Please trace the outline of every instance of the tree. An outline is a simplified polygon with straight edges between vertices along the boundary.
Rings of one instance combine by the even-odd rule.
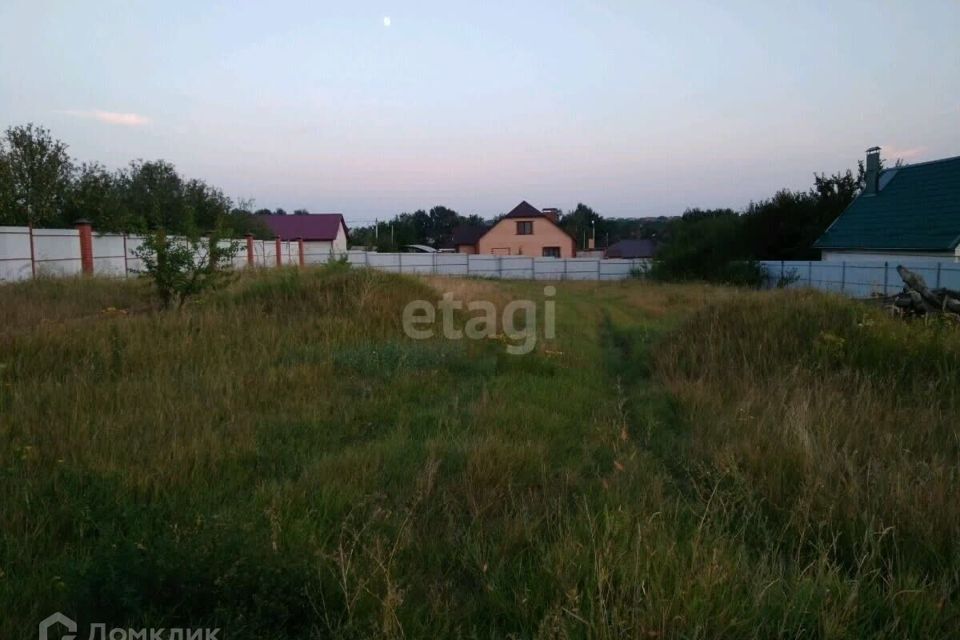
[[[84,163],[78,170],[67,191],[64,210],[67,221],[74,221],[82,218],[90,220],[95,228],[101,231],[123,231],[131,226],[132,221],[129,211],[125,206],[122,186],[116,175],[108,171],[99,163]]]
[[[357,245],[373,247],[380,251],[392,251],[409,244],[424,244],[439,248],[449,245],[455,227],[466,224],[480,226],[485,224],[483,219],[478,215],[463,216],[448,207],[438,205],[428,211],[420,209],[412,213],[404,212],[397,215],[391,220],[379,222],[379,225],[371,225],[364,227],[357,227],[351,230],[351,241]]]
[[[13,186],[13,181],[11,171],[5,154],[3,148],[2,140],[0,140],[0,225],[13,225],[17,222],[15,217],[16,205],[16,201]]]
[[[234,204],[234,208],[231,210],[231,214],[236,215],[253,215],[255,200],[251,198],[247,198],[239,197]]]
[[[743,236],[751,258],[762,260],[790,260],[810,258],[811,246],[825,226],[819,222],[818,199],[809,193],[796,192],[785,189],[776,193],[772,198],[756,203],[751,203],[743,214],[741,222]]]
[[[221,241],[220,236],[216,231],[207,239],[197,237],[181,238],[170,238],[162,228],[150,233],[145,240],[134,252],[144,265],[143,273],[152,280],[162,306],[165,310],[175,304],[178,308],[182,307],[190,297],[224,285],[229,279],[228,267],[239,249],[235,241]]]
[[[227,225],[233,203],[220,189],[212,187],[201,180],[192,179],[183,186],[183,194],[186,214],[200,232],[205,232]]]
[[[728,284],[758,286],[762,279],[764,270],[751,258],[751,250],[742,230],[742,219],[735,211],[728,209],[706,210],[694,209],[688,211],[670,224],[667,231],[669,239],[658,251],[650,272],[651,277],[664,280],[700,280],[720,282]]]
[[[275,235],[260,217],[246,212],[242,210],[235,209],[231,214],[224,222],[224,232],[229,231],[233,237],[241,237],[249,234],[259,239],[273,239]]]
[[[64,143],[52,137],[48,129],[30,124],[11,127],[6,130],[4,143],[0,149],[4,177],[0,179],[0,186],[5,192],[0,201],[13,211],[7,218],[16,224],[32,224],[36,226],[48,226],[73,222],[63,220],[63,206],[66,192],[71,179],[72,165]]]
[[[307,209],[296,209],[293,213],[293,215],[309,215],[309,211],[305,210]]]
[[[192,233],[195,229],[194,221],[187,211],[185,205],[183,181],[172,164],[162,160],[146,162],[139,160],[131,163],[127,171],[121,174],[126,206],[138,216],[136,225],[141,230],[152,230],[163,229],[170,233]]]
[[[575,209],[562,216],[559,223],[562,228],[575,239],[578,245],[582,245],[583,250],[587,247],[587,240],[593,237],[594,230],[602,236],[603,229],[596,229],[596,224],[602,220],[600,215],[590,207],[582,203],[578,203]]]
[[[429,230],[426,237],[430,244],[437,246],[441,246],[451,243],[453,230],[461,222],[461,216],[455,211],[445,206],[440,205],[432,208],[429,213]]]
[[[274,215],[287,215],[287,212],[282,208],[278,208],[274,211]]]

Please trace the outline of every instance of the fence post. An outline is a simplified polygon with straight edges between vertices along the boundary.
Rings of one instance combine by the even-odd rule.
[[[601,281],[601,261],[597,258],[596,265],[597,281]]]
[[[563,264],[563,270],[561,280],[564,281],[567,279],[568,259],[566,258],[562,258]]]
[[[503,257],[504,256],[500,255],[497,257],[498,271],[498,277],[503,280],[503,276],[502,261]]]
[[[32,223],[28,223],[28,235],[30,247],[30,251],[31,273],[32,278],[36,278],[36,270],[35,251],[33,231]]]
[[[81,219],[75,222],[75,226],[79,233],[79,239],[81,258],[81,265],[82,273],[87,276],[93,275],[94,270],[94,266],[92,242],[92,227],[90,221]]]
[[[889,264],[886,260],[884,263],[883,293],[886,297],[888,289],[888,272]]]
[[[278,267],[282,266],[282,247],[281,240],[278,235],[275,239],[275,262]]]
[[[935,288],[940,288],[941,284],[941,269],[942,263],[937,261],[936,282]]]
[[[438,271],[437,264],[437,253],[433,253],[432,256],[432,261],[433,275],[437,275]]]
[[[843,293],[845,289],[845,284],[846,264],[846,260],[842,261],[841,276],[841,281],[840,292]]]
[[[302,237],[298,239],[299,264],[301,268],[305,266],[304,241]]]
[[[249,233],[245,234],[246,246],[246,261],[248,267],[253,267],[255,263],[254,252],[253,234]]]
[[[129,276],[128,255],[127,234],[123,232],[122,237],[123,242],[124,264],[124,277],[128,278]]]
[[[808,261],[808,280],[807,278],[808,287],[812,287],[812,261]]]

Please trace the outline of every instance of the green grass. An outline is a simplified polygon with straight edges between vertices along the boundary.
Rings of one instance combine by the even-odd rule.
[[[33,637],[38,620],[58,609],[81,622],[120,627],[223,627],[223,638],[507,637],[588,638],[951,637],[959,626],[957,398],[960,346],[955,329],[899,324],[850,302],[814,294],[746,294],[717,287],[650,285],[639,282],[558,284],[556,337],[525,356],[506,356],[503,341],[410,341],[401,334],[401,309],[410,299],[438,299],[438,288],[476,299],[542,298],[542,284],[402,277],[337,268],[252,274],[178,312],[156,313],[144,282],[46,281],[0,287],[0,638]]]

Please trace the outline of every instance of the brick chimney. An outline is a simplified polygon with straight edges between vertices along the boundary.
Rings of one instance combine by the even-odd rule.
[[[878,185],[880,173],[880,147],[876,146],[867,149],[866,153],[865,176],[865,184],[863,193],[867,195],[872,195],[878,193]]]
[[[559,223],[560,209],[556,208],[545,208],[541,210],[545,216],[551,219],[555,223]]]

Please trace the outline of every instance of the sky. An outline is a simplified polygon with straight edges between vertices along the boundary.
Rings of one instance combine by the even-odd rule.
[[[582,201],[606,216],[633,217],[681,214],[687,207],[742,207],[781,188],[807,189],[814,173],[853,169],[867,147],[880,144],[885,158],[916,162],[960,154],[960,0],[650,2],[642,0],[339,1],[276,0],[269,2],[182,0],[149,1],[3,0],[0,4],[0,127],[33,122],[47,126],[76,159],[121,168],[134,158],[171,160],[185,176],[203,178],[235,198],[254,199],[257,207],[343,212],[353,225],[439,204],[488,217],[508,211],[524,198],[539,207],[570,209]]]

